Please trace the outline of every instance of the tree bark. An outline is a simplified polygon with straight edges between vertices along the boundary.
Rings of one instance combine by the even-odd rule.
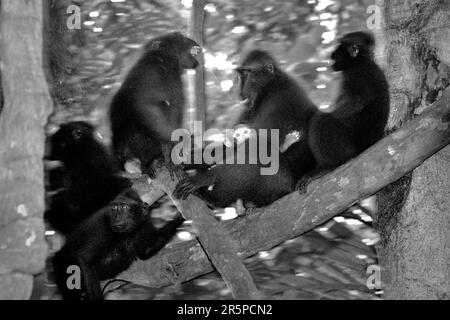
[[[202,124],[202,133],[205,129],[206,113],[206,101],[205,82],[205,78],[204,55],[202,50],[196,58],[199,62],[198,68],[196,68],[195,79],[194,109],[195,108],[194,114],[191,120],[200,121]],[[206,0],[193,0],[192,18],[191,21],[192,21],[190,33],[193,39],[203,48],[204,42],[204,21],[205,17],[204,8],[207,2]]]
[[[307,232],[337,215],[354,203],[375,193],[385,186],[395,181],[418,166],[427,158],[445,146],[450,142],[450,89],[448,89],[442,99],[419,117],[384,139],[355,159],[309,185],[307,194],[301,195],[295,192],[264,208],[248,210],[244,216],[234,220],[222,222],[231,237],[232,242],[241,257],[248,257],[260,251],[269,249],[287,240]],[[149,287],[158,287],[188,280],[213,270],[212,265],[196,240],[181,242],[171,242],[155,256],[146,261],[138,261],[127,271],[117,277]]]
[[[380,215],[374,220],[382,240],[378,249],[382,270],[383,290],[387,299],[450,299],[450,291],[450,198],[448,194],[450,189],[450,148],[447,147],[426,161],[400,183],[388,187],[380,193]],[[448,50],[450,9],[448,2],[436,0],[429,1],[417,0],[393,0],[383,3],[386,24],[377,45],[385,66],[389,80],[391,93],[391,112],[390,127],[398,127],[437,99],[449,82],[449,69],[450,55]]]
[[[42,48],[42,1],[12,0],[2,0],[0,16],[1,29],[0,44],[0,54],[2,58],[2,84],[4,96],[4,105],[0,118],[0,280],[0,299],[29,299],[32,289],[33,275],[43,271],[47,250],[44,234],[44,225],[42,217],[44,210],[44,191],[43,164],[42,160],[44,152],[44,127],[51,108],[51,102],[43,69]]]
[[[243,300],[256,299],[261,298],[250,274],[244,265],[241,257],[237,255],[237,248],[228,234],[222,227],[216,219],[213,212],[199,199],[195,196],[190,196],[185,200],[176,200],[172,198],[172,193],[175,188],[177,181],[172,180],[167,170],[162,169],[157,172],[157,177],[153,182],[156,188],[162,190],[169,195],[186,220],[192,220],[192,225],[199,243],[209,259],[219,273],[230,290],[233,297],[238,300]]]

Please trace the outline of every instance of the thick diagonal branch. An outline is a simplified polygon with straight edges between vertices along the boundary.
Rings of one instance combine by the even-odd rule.
[[[237,248],[242,257],[248,257],[262,250],[267,250],[289,239],[300,235],[327,221],[344,210],[357,201],[373,194],[415,168],[450,142],[450,89],[447,89],[442,98],[421,115],[378,143],[356,158],[309,185],[307,194],[292,193],[277,201],[268,207],[250,211],[243,217],[222,223],[233,240],[232,245]],[[139,284],[152,287],[158,287],[188,280],[213,270],[211,263],[206,256],[197,240],[169,243],[162,251],[147,261],[138,261],[118,277]]]

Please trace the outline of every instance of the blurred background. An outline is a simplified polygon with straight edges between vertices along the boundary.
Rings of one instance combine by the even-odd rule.
[[[251,49],[258,48],[269,51],[279,63],[280,67],[298,80],[319,108],[324,111],[331,110],[340,75],[332,73],[328,66],[328,59],[339,37],[350,31],[366,29],[367,8],[374,1],[364,0],[257,0],[213,0],[205,5],[204,49],[207,128],[229,128],[239,116],[240,109],[235,69],[244,55]],[[105,143],[109,143],[109,131],[107,113],[109,102],[129,69],[139,56],[141,47],[151,38],[174,30],[188,34],[193,0],[109,0],[75,1],[57,0],[50,4],[50,19],[46,22],[49,33],[45,47],[50,62],[46,68],[56,109],[49,120],[48,133],[53,132],[60,123],[76,120],[86,120],[98,126]],[[369,213],[377,209],[372,201],[364,201],[361,207],[351,209],[342,216],[337,217],[315,230],[247,260],[246,264],[262,294],[267,298],[280,299],[377,299],[382,290],[369,290],[366,285],[368,266],[378,264],[374,247],[379,241],[379,235],[373,230]],[[231,299],[230,293],[218,274],[212,273],[186,283],[165,288],[153,289],[127,284],[108,294],[108,299]],[[65,26],[67,18],[67,7],[77,5],[81,10],[81,30],[68,30]],[[41,279],[45,284],[45,289],[39,299],[60,299],[49,272]],[[154,216],[163,220],[174,213],[174,206],[164,199]],[[216,211],[218,219],[231,219],[237,216],[233,207]],[[174,241],[185,241],[195,236],[186,224]],[[60,244],[52,230],[47,230],[47,238],[53,251],[59,250]],[[193,108],[191,104],[186,109],[186,120]],[[193,95],[189,86],[186,95]],[[112,284],[110,289],[119,287]]]

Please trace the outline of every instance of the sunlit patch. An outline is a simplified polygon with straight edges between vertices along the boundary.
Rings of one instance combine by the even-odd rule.
[[[53,236],[57,233],[53,230],[49,230],[45,231],[45,236]]]
[[[223,71],[226,70],[231,70],[235,68],[234,64],[228,60],[228,55],[220,52],[216,54],[215,55],[207,52],[206,54],[205,52],[205,68],[208,69],[215,69]]]
[[[197,279],[199,280],[195,280],[196,284],[199,286],[209,286],[212,282],[214,280],[208,279]]]
[[[320,105],[319,108],[321,110],[326,110],[331,106],[328,104],[323,104],[325,105]]]
[[[317,15],[313,15],[309,17],[310,22],[311,21],[315,21],[319,20],[319,17]]]
[[[373,221],[372,217],[371,217],[368,215],[364,213],[363,212],[360,216],[363,221],[367,222],[371,222]]]
[[[237,26],[235,27],[230,31],[235,34],[240,34],[245,33],[247,29],[246,28],[245,26]]]
[[[18,204],[17,210],[18,214],[19,214],[24,217],[28,216],[28,212],[27,208],[25,204],[20,204],[19,206]]]
[[[368,258],[368,256],[363,254],[360,254],[356,255],[356,258],[362,260],[364,260]]]
[[[301,277],[309,277],[309,275],[307,273],[303,272],[299,272],[295,274],[296,276]]]
[[[320,232],[326,232],[330,229],[326,227],[322,227],[317,230]]]
[[[196,71],[192,69],[190,69],[186,71],[187,75],[193,76],[196,75]]]
[[[325,13],[321,13],[319,16],[321,20],[325,20],[330,19],[332,18],[332,14],[327,12]]]
[[[177,237],[182,240],[185,241],[187,241],[193,239],[194,237],[190,232],[186,231],[181,231],[177,233]]]
[[[395,154],[396,153],[394,148],[392,146],[388,146],[388,152],[390,156],[391,154],[391,156]]]
[[[27,247],[31,246],[34,241],[35,241],[37,237],[35,232],[33,231],[35,230],[31,230],[30,234],[30,236],[25,240],[25,244]],[[29,232],[30,230],[25,230],[25,232]]]
[[[231,289],[227,288],[225,288],[221,290],[220,289],[219,294],[222,296],[226,296],[230,294],[231,294]]]
[[[224,209],[224,213],[221,216],[221,220],[230,220],[234,219],[239,216],[238,215],[235,208],[233,207],[228,207]]]
[[[210,13],[215,13],[217,12],[216,8],[214,4],[209,3],[205,5],[204,10]]]
[[[377,243],[378,241],[378,239],[373,239],[365,238],[361,240],[363,243],[369,246],[371,246]]]
[[[259,252],[258,256],[263,259],[266,259],[270,256],[270,252],[268,251],[263,251]]]
[[[98,33],[102,32],[103,30],[104,29],[100,27],[96,27],[92,29],[93,32]]]
[[[97,11],[92,11],[90,12],[89,13],[89,17],[94,18],[99,17],[100,13]]]
[[[234,84],[232,80],[224,80],[220,82],[220,86],[222,90],[222,91],[226,92],[230,91]]]
[[[234,17],[234,15],[232,14],[228,14],[224,17],[228,20],[232,20]]]
[[[193,0],[181,0],[182,5],[187,9],[188,9],[192,8],[193,2]]]
[[[318,0],[318,4],[316,5],[316,9],[317,11],[321,11],[325,9],[329,6],[335,3],[333,2],[335,1],[327,0]]]
[[[336,33],[333,31],[327,31],[322,34],[323,41],[321,42],[324,44],[326,44],[331,43],[336,37]]]
[[[356,219],[346,219],[345,222],[347,225],[352,226],[358,226],[363,224],[362,222]]]
[[[317,70],[315,71],[322,72],[327,70],[327,67],[319,67],[315,69]]]
[[[336,217],[334,217],[333,220],[339,223],[345,222],[345,218],[340,216]]]
[[[91,26],[95,24],[95,22],[90,20],[86,21],[82,23],[87,26]]]
[[[216,133],[214,134],[208,135],[206,138],[207,141],[222,142],[226,141],[225,140],[225,135],[222,133]]]
[[[320,84],[315,87],[318,89],[322,89],[326,88],[326,85],[324,84]]]
[[[339,187],[343,188],[343,187],[347,186],[350,182],[350,181],[351,180],[346,177],[341,177],[338,182]]]
[[[336,30],[337,26],[337,19],[332,19],[334,20],[324,20],[320,22],[320,25],[325,27],[330,31]]]
[[[271,6],[267,7],[263,10],[266,12],[269,12],[273,10],[273,7]]]

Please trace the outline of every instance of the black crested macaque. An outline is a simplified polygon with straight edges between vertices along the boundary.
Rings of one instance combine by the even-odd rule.
[[[247,104],[248,108],[239,121],[252,129],[279,129],[279,141],[271,141],[269,132],[267,143],[277,143],[282,146],[287,135],[293,132],[298,132],[299,139],[291,144],[286,150],[279,150],[279,171],[273,175],[261,175],[261,163],[253,164],[236,164],[218,164],[207,171],[181,181],[177,186],[174,193],[176,197],[184,199],[193,192],[214,206],[221,207],[227,206],[239,199],[259,207],[267,205],[292,191],[298,178],[314,167],[314,159],[307,143],[307,128],[311,118],[317,109],[294,79],[279,69],[274,60],[266,51],[254,50],[247,57],[238,69],[240,80],[241,97],[248,100]],[[257,140],[264,139],[260,135]]]
[[[152,207],[141,201],[138,195],[130,188],[118,196],[105,207],[97,211],[81,223],[68,235],[66,243],[61,250],[57,252],[53,258],[54,271],[56,282],[62,294],[64,299],[73,300],[85,299],[90,300],[98,300],[103,298],[100,284],[101,280],[111,279],[127,269],[137,258],[145,260],[157,253],[173,236],[178,228],[183,222],[183,217],[177,216],[174,220],[167,222],[162,228],[156,228],[153,224],[150,217]],[[71,277],[75,271],[69,266],[78,266],[81,273],[81,289],[71,287]]]
[[[61,125],[58,131],[50,137],[47,142],[48,149],[47,160],[57,160],[63,163],[62,179],[57,179],[63,181],[63,189],[49,198],[49,207],[44,214],[45,218],[54,229],[65,235],[84,219],[110,202],[115,196],[131,186],[130,180],[120,176],[119,171],[112,158],[103,144],[96,139],[94,127],[86,122],[76,121]]]
[[[375,43],[373,35],[367,32],[358,31],[346,34],[340,39],[340,43],[336,50],[332,53],[331,58],[334,62],[332,68],[336,71],[342,71],[343,79],[340,92],[335,103],[335,110],[330,113],[317,113],[312,119],[309,131],[309,144],[318,166],[313,170],[311,174],[300,181],[298,187],[302,193],[306,191],[306,185],[313,175],[321,175],[345,163],[371,146],[383,137],[389,114],[389,92],[388,83],[382,69],[374,62],[373,49]]]
[[[168,168],[172,176],[179,173],[180,169],[173,164],[170,158],[172,144],[171,135],[174,130],[181,127],[184,103],[185,99],[183,90],[182,73],[185,69],[195,69],[199,64],[195,57],[202,50],[197,43],[179,33],[171,33],[149,41],[145,46],[143,55],[133,67],[125,79],[122,85],[114,97],[110,109],[110,115],[112,134],[112,144],[113,152],[122,168],[126,161],[134,158],[140,160],[143,172],[152,176],[154,175],[153,161],[164,157],[165,164]]]
[[[279,68],[270,54],[262,50],[252,50],[238,69],[241,79],[242,86],[241,97],[248,100],[248,110],[241,116],[240,123],[246,123],[250,128],[275,129],[279,130],[281,158],[287,161],[292,178],[296,181],[315,166],[315,162],[308,144],[308,129],[310,121],[318,109],[298,83]],[[297,136],[296,140],[287,142],[290,136]]]

